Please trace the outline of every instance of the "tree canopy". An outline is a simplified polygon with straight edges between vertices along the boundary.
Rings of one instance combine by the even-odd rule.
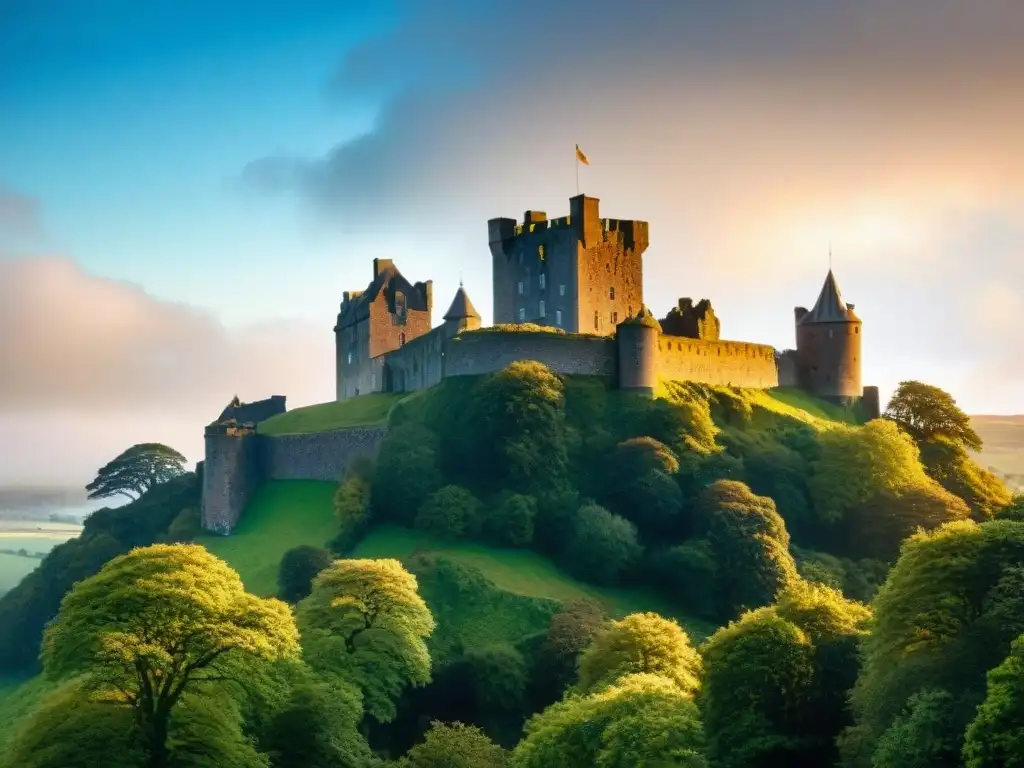
[[[86,486],[89,499],[107,498],[121,494],[134,501],[153,486],[185,473],[186,458],[174,449],[159,443],[141,443],[133,446],[124,451],[100,469],[95,479]]]
[[[686,766],[702,768],[707,764],[702,756],[704,737],[697,708],[689,696],[672,681],[652,674],[637,674],[624,677],[615,684],[587,696],[572,696],[553,705],[528,721],[523,738],[513,752],[513,764],[519,768],[618,768],[622,766]]]
[[[204,685],[237,680],[239,664],[297,656],[298,634],[288,606],[278,600],[263,600],[247,593],[236,573],[201,546],[177,544],[139,548],[113,559],[97,574],[77,584],[62,601],[59,614],[45,633],[42,654],[45,672],[56,679],[85,674],[93,689],[114,695],[130,707],[143,731],[151,767],[158,768],[167,764],[167,740],[171,714],[187,693]]]
[[[940,388],[912,380],[901,382],[889,403],[884,416],[896,423],[917,440],[928,440],[938,437],[943,437],[972,450],[981,451],[983,441],[970,424],[970,418],[959,408],[951,395]]]
[[[673,683],[686,695],[692,697],[699,688],[702,669],[700,656],[693,647],[688,636],[678,623],[654,613],[634,613],[620,620],[610,622],[596,634],[591,644],[580,658],[578,691],[591,692],[613,684],[621,678],[631,674],[646,673],[657,675]]]
[[[418,592],[417,580],[395,559],[370,560],[346,559],[335,561],[314,579],[311,595],[298,604],[297,614],[304,648],[310,664],[319,671],[351,681],[362,690],[366,712],[380,722],[387,722],[396,716],[395,700],[407,685],[424,686],[430,679],[430,655],[425,641],[435,628],[434,619]]]

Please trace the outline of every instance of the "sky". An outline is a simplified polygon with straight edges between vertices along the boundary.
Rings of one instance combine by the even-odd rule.
[[[793,306],[813,304],[831,262],[843,292],[864,320],[864,379],[889,395],[900,380],[919,379],[945,388],[971,413],[1024,413],[1024,45],[1024,5],[1018,0],[776,0],[667,0],[434,1],[262,0],[0,0],[0,484],[86,484],[101,465],[132,443],[159,440],[201,460],[203,429],[234,394],[247,401],[284,393],[292,407],[331,399],[333,388],[333,325],[343,291],[366,287],[375,257],[392,258],[410,280],[433,279],[439,318],[461,280],[487,322],[492,306],[486,219],[537,210],[563,216],[576,189],[575,143],[591,158],[579,172],[580,191],[600,199],[603,216],[648,220],[652,243],[645,256],[645,302],[660,317],[683,296],[712,299],[726,338],[793,346]]]

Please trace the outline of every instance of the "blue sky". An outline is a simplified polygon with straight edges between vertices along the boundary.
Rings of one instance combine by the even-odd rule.
[[[630,2],[627,25],[617,0],[445,0],[372,3],[250,0],[0,0],[0,325],[20,331],[0,337],[0,431],[30,446],[0,460],[0,483],[80,479],[131,441],[162,440],[199,459],[201,428],[234,393],[250,400],[281,392],[295,405],[327,399],[333,390],[331,329],[342,291],[366,287],[374,256],[393,258],[410,280],[434,279],[438,306],[447,304],[461,277],[486,321],[491,305],[486,219],[536,209],[563,216],[575,189],[573,145],[579,142],[592,161],[581,173],[582,191],[600,198],[605,216],[649,220],[652,244],[645,258],[645,301],[660,316],[682,296],[712,299],[727,337],[791,347],[793,305],[813,303],[827,269],[829,243],[841,288],[865,320],[865,380],[889,393],[900,379],[917,378],[945,387],[971,412],[1024,412],[1024,155],[1018,134],[1024,122],[1024,5],[995,0],[937,6],[928,0],[805,1]],[[40,423],[61,430],[60,446],[39,437]]]

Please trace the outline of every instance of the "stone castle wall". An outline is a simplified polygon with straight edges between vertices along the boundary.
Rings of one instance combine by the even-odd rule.
[[[753,388],[771,388],[779,385],[779,369],[774,348],[767,345],[730,341],[713,341],[682,337],[662,335],[659,339],[657,372],[660,379],[667,380],[692,381],[714,385]]]
[[[462,334],[451,341],[447,348],[444,376],[480,375],[500,371],[511,363],[520,360],[532,360],[540,362],[558,373],[566,375],[583,375],[614,376],[616,372],[616,345],[614,339],[602,337],[585,337],[543,332],[473,332]]]
[[[206,530],[226,535],[233,530],[249,502],[262,483],[257,443],[259,439],[252,428],[211,428],[206,432],[201,513],[202,527]]]
[[[259,463],[263,480],[303,479],[336,482],[341,480],[346,470],[357,458],[374,456],[386,433],[386,427],[364,427],[338,430],[313,434],[270,436],[258,436]]]
[[[429,333],[406,343],[403,347],[387,355],[384,367],[384,376],[388,390],[395,392],[414,391],[427,388],[440,382],[444,376],[445,355],[448,339],[445,326],[441,325]]]

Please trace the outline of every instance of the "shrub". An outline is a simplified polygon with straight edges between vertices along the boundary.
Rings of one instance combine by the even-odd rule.
[[[329,566],[334,560],[332,553],[325,549],[306,545],[302,545],[286,551],[280,563],[278,576],[279,598],[287,602],[295,603],[310,595],[312,581],[316,575]]]
[[[201,531],[201,509],[197,506],[191,506],[182,510],[174,519],[168,528],[167,533],[163,538],[168,543],[183,543],[192,542]]]
[[[527,666],[522,654],[510,645],[505,644],[477,650],[473,649],[466,652],[464,659],[468,666],[476,703],[478,708],[486,712],[519,712],[524,708],[528,674]]]
[[[418,424],[407,424],[393,430],[383,442],[380,448],[373,477],[371,491],[371,504],[375,517],[402,525],[410,526],[424,500],[444,484],[438,465],[434,434]]]
[[[455,539],[476,537],[479,533],[481,525],[481,505],[478,499],[467,489],[453,484],[443,487],[431,495],[421,507],[415,519],[415,527],[442,537]]]
[[[714,585],[718,573],[711,547],[706,539],[690,539],[681,544],[654,552],[650,559],[651,582],[656,585],[689,613],[709,619],[717,618],[717,609],[714,598]]]
[[[537,513],[537,501],[530,496],[509,493],[499,497],[484,517],[484,530],[489,539],[499,544],[518,547],[530,545],[534,536],[534,523]]]
[[[794,560],[788,550],[789,537],[771,499],[756,496],[744,484],[731,481],[717,481],[702,494],[701,505],[710,516],[708,539],[718,569],[715,590],[720,616],[724,619],[733,618],[743,611],[772,603],[784,590],[797,582],[799,578]]]
[[[414,746],[398,764],[398,768],[506,768],[510,765],[508,753],[492,742],[485,733],[475,726],[469,726],[458,722],[450,724],[434,721],[427,732],[423,742]]]
[[[601,584],[609,585],[617,582],[623,573],[639,556],[642,550],[638,542],[636,527],[627,520],[595,504],[588,504],[578,510],[565,554],[567,565],[571,571],[582,578]]]
[[[365,534],[371,520],[370,495],[370,484],[363,476],[353,474],[338,484],[333,500],[334,512],[339,528],[338,533],[329,544],[330,550],[339,556],[347,553]]]

